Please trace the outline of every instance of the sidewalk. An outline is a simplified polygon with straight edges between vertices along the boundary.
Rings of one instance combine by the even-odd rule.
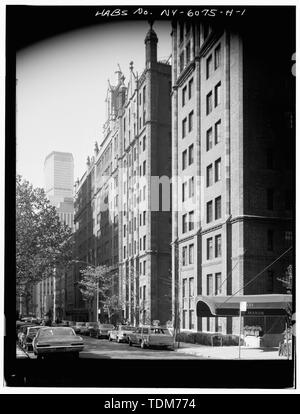
[[[199,356],[199,357],[203,358],[212,359],[231,359],[229,360],[239,359],[239,350],[238,346],[215,346],[217,347],[180,342],[178,349],[177,347],[177,342],[175,348],[175,352]],[[278,356],[278,348],[252,348],[241,346],[241,359],[247,360],[286,360],[287,358],[283,356]]]

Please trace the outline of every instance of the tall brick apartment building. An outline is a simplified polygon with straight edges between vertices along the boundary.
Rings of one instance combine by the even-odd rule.
[[[94,156],[88,160],[87,172],[78,185],[75,221],[77,235],[82,234],[77,240],[81,260],[94,264],[104,264],[118,267],[119,283],[115,288],[119,295],[123,308],[123,319],[136,324],[159,320],[162,324],[171,319],[171,216],[170,207],[163,209],[161,186],[159,182],[160,177],[171,177],[171,66],[166,62],[160,62],[157,58],[157,35],[151,27],[145,38],[145,68],[141,76],[134,72],[133,63],[130,64],[130,78],[126,86],[124,76],[119,68],[115,85],[109,84],[106,100],[107,108],[107,117],[100,146],[96,145]],[[84,184],[88,187],[84,192],[85,196],[80,204]],[[101,309],[100,318],[105,317],[105,310]],[[86,244],[80,250],[80,240]],[[95,308],[91,317],[95,318]],[[153,200],[157,200],[156,206]]]
[[[181,329],[213,332],[238,333],[238,318],[226,317],[221,318],[197,317],[197,296],[286,293],[284,288],[277,278],[282,277],[292,258],[291,251],[284,254],[292,244],[293,186],[292,182],[294,133],[294,78],[291,72],[293,48],[292,20],[287,30],[279,30],[276,22],[269,22],[268,29],[258,21],[255,25],[227,29],[221,26],[198,23],[177,21],[173,24],[172,41],[172,164],[173,186],[172,241],[173,309],[177,316]],[[249,318],[245,323],[262,325],[265,332],[274,330],[283,331],[278,318]],[[282,258],[250,283],[251,279],[283,254]]]

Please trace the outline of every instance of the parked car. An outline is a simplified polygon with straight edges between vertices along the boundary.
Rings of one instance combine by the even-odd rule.
[[[32,351],[32,342],[34,338],[37,334],[40,328],[42,327],[39,325],[37,326],[28,326],[25,328],[20,336],[20,345],[27,351]]]
[[[97,337],[98,336],[99,328],[99,322],[88,322],[87,325],[88,332],[89,336],[93,337]]]
[[[174,348],[174,336],[171,335],[170,330],[165,328],[154,326],[147,327],[140,327],[136,329],[136,330],[129,334],[128,342],[131,347],[133,344],[141,346],[141,348],[152,347],[165,347],[169,348],[173,350]]]
[[[17,339],[18,343],[22,346],[23,338],[28,327],[36,326],[34,324],[28,323],[24,323],[24,322],[20,324],[17,324],[16,328],[17,332]]]
[[[99,324],[99,326],[98,331],[96,336],[98,339],[101,338],[109,338],[109,332],[113,330],[114,329],[114,325],[110,324]]]
[[[79,352],[81,352],[84,348],[84,343],[82,337],[76,335],[73,329],[69,327],[41,327],[33,340],[33,351],[35,355],[39,358],[55,353],[72,353],[76,356],[79,356]]]
[[[128,340],[129,334],[133,332],[136,328],[131,326],[125,325],[119,325],[119,326],[109,332],[109,341],[116,340],[118,343],[123,342],[128,342]]]
[[[75,325],[78,330],[77,334],[78,332],[81,335],[86,335],[88,334],[88,330],[87,323],[85,322],[76,322],[76,324]]]

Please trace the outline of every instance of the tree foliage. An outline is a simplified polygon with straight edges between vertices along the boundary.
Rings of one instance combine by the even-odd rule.
[[[64,266],[68,264],[71,258],[72,252],[72,246],[71,229],[66,225],[60,221],[55,208],[50,203],[45,194],[44,190],[40,188],[35,188],[18,174],[16,182],[16,278],[17,294],[21,294],[25,291],[28,284],[35,283],[51,275],[55,266]]]
[[[104,265],[100,265],[98,266],[87,266],[85,269],[81,270],[82,278],[78,285],[85,301],[91,301],[95,299],[98,291],[99,299],[99,305],[101,305],[107,312],[109,320],[113,314],[119,313],[122,309],[122,303],[118,296],[116,287],[118,271],[116,267]]]

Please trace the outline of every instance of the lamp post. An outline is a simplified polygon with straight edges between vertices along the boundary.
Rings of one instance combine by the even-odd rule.
[[[54,267],[53,274],[53,320],[55,324],[56,318],[56,267]]]

